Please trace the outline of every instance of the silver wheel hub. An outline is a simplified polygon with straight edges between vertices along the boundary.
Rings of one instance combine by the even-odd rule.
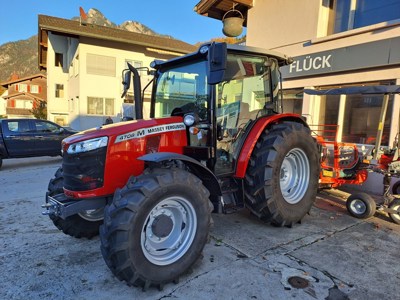
[[[94,222],[103,220],[104,216],[104,208],[101,208],[97,209],[87,210],[77,214],[79,215],[79,216],[84,219],[91,222]]]
[[[295,148],[288,152],[283,161],[281,166],[280,175],[280,186],[282,194],[287,203],[294,204],[300,202],[307,191],[310,179],[310,169],[308,157],[304,151],[298,148]]]
[[[146,258],[152,263],[158,265],[169,265],[181,258],[188,250],[192,244],[196,233],[197,225],[197,218],[194,207],[188,200],[182,197],[174,196],[163,200],[154,207],[149,213],[143,226],[141,237],[141,244],[142,250]]]
[[[366,207],[365,203],[363,201],[356,199],[350,203],[350,207],[353,212],[360,215],[365,213],[367,208]]]
[[[397,214],[395,213],[396,214],[391,214],[391,217],[396,219],[400,219],[400,205],[392,205],[390,208],[394,210],[397,210],[398,213]]]

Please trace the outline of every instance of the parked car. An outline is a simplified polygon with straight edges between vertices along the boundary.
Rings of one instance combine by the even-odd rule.
[[[54,156],[61,155],[61,141],[65,138],[78,132],[69,127],[62,127],[52,122],[46,120],[32,119],[0,119],[0,167],[1,167],[3,159],[12,158],[43,156]]]

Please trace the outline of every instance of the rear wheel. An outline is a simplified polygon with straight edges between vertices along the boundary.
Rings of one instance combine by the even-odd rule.
[[[103,223],[104,213],[104,209],[100,207],[100,209],[84,211],[80,213],[66,218],[65,220],[57,216],[53,215],[49,215],[55,226],[64,233],[71,236],[78,238],[87,238],[89,239],[99,234],[99,226]],[[50,196],[58,194],[63,193],[63,175],[62,168],[59,168],[56,172],[54,178],[50,180],[48,187],[48,192]]]
[[[397,211],[397,213],[389,213],[390,218],[397,224],[400,224],[400,199],[395,199],[389,206],[389,208]]]
[[[319,169],[319,157],[316,142],[312,137],[308,128],[301,124],[293,122],[286,122],[274,125],[269,129],[265,130],[259,139],[251,156],[246,174],[245,182],[246,204],[255,215],[278,226],[290,226],[294,223],[299,222],[311,208],[315,200],[318,187]]]
[[[125,281],[130,285],[141,286],[145,289],[151,285],[155,285],[161,288],[165,283],[176,280],[190,268],[199,258],[208,238],[211,213],[208,191],[197,177],[190,173],[179,169],[154,169],[138,177],[132,177],[124,188],[116,192],[112,203],[105,208],[105,222],[100,231],[102,255],[114,275],[121,280]]]
[[[360,219],[364,219],[372,217],[375,214],[376,210],[376,204],[373,198],[369,195],[365,193],[358,193],[350,196],[348,198],[346,202],[346,206],[348,211],[352,216]]]

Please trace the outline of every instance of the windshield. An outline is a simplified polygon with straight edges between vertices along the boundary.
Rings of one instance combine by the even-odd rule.
[[[208,94],[207,89],[206,66],[206,61],[200,61],[193,64],[183,65],[172,68],[160,73],[157,82],[155,97],[155,117],[157,118],[170,116],[177,111],[185,113],[185,112],[192,111],[196,108],[204,108],[203,112],[207,107]],[[207,118],[207,114],[205,113],[198,115],[203,120]]]

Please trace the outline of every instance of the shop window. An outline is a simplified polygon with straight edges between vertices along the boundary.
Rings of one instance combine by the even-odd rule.
[[[374,145],[376,141],[376,136],[378,128],[381,109],[383,101],[383,96],[379,95],[348,95],[347,97],[343,128],[343,134],[342,141],[347,142],[365,144]],[[388,146],[390,129],[390,121],[392,113],[393,101],[393,95],[389,99],[388,107],[383,127],[382,145]]]
[[[64,85],[62,84],[56,84],[55,87],[55,97],[58,98],[63,98],[64,96]]]
[[[398,0],[332,0],[330,4],[331,8],[331,12],[330,33],[338,33],[379,23],[393,20],[400,19],[400,1]]]
[[[88,97],[87,108],[87,113],[90,115],[105,115],[110,116],[114,115],[114,99],[112,98],[91,97]]]
[[[283,92],[283,96],[282,109],[283,113],[293,113],[301,115],[302,114],[303,96],[303,91],[301,90],[286,90],[284,91]]]
[[[318,124],[318,135],[322,136],[326,141],[335,141],[337,136],[337,131],[343,129],[337,126],[339,114],[340,99],[340,95],[327,95],[320,97],[320,104]]]

